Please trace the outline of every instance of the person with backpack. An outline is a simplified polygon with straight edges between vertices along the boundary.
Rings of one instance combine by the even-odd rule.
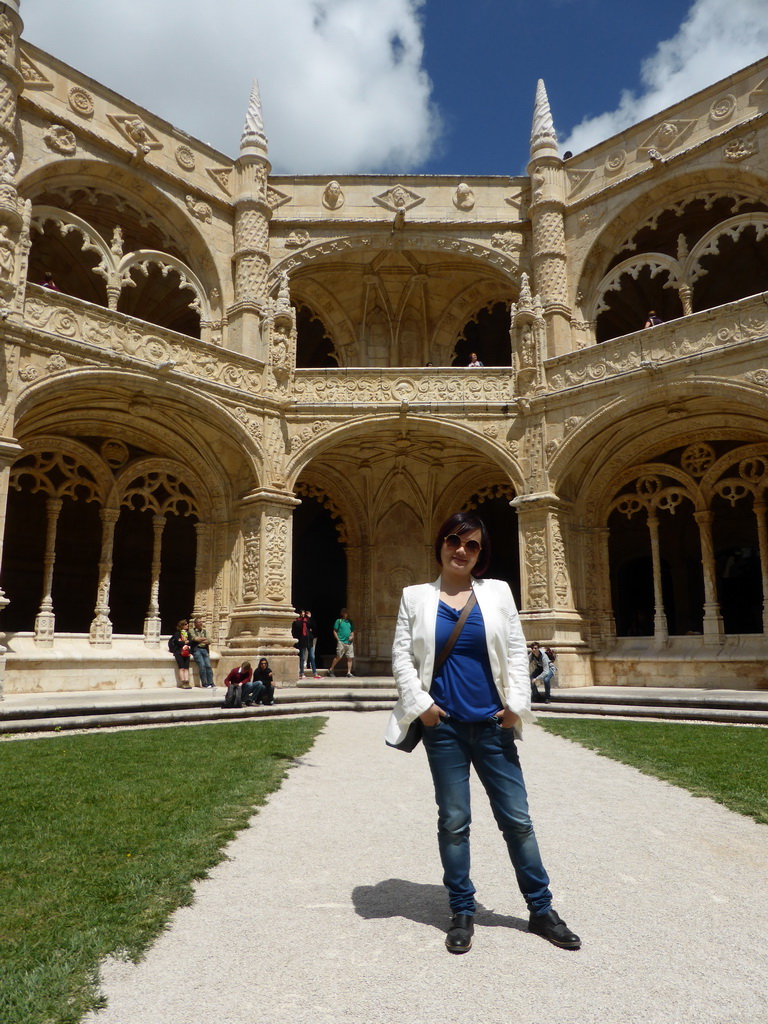
[[[232,669],[226,677],[223,684],[227,687],[224,704],[224,708],[241,708],[243,705],[243,691],[244,685],[250,682],[252,676],[251,663],[247,661]]]
[[[548,656],[541,648],[539,643],[535,642],[531,645],[529,656],[529,667],[532,702],[541,703],[542,699],[536,683],[543,683],[545,691],[544,703],[550,703],[550,684],[553,673]]]

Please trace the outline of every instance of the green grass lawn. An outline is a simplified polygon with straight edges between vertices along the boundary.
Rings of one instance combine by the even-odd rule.
[[[741,814],[752,817],[759,822],[768,824],[768,729],[700,724],[580,719],[539,719],[540,723],[547,731],[577,742],[606,756],[688,790],[698,796],[706,796]]]
[[[325,720],[313,719],[248,722],[70,736],[0,743],[0,822],[0,1021],[4,1024],[68,1024],[79,1021],[86,1010],[99,1005],[96,968],[108,954],[137,958],[152,942],[175,909],[192,901],[193,884],[223,858],[222,848],[245,825],[256,807],[279,786],[290,763],[309,749]]]

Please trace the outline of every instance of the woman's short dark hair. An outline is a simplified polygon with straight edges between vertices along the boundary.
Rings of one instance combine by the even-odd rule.
[[[472,571],[472,575],[477,578],[481,577],[488,568],[491,556],[490,538],[484,522],[477,516],[470,512],[457,512],[452,515],[443,523],[438,531],[435,541],[435,556],[438,564],[442,565],[441,556],[443,543],[446,537],[455,534],[459,536],[475,530],[481,530],[481,550],[476,563]]]

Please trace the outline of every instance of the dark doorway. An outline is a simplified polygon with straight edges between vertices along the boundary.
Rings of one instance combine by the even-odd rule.
[[[484,574],[488,578],[505,580],[511,588],[516,604],[520,609],[521,595],[518,520],[517,511],[510,504],[511,497],[501,496],[479,500],[476,494],[470,501],[472,508],[483,521],[489,531],[491,542],[491,559],[488,571]]]
[[[741,499],[733,506],[721,497],[715,496],[712,502],[713,520],[712,530],[716,567],[717,591],[725,634],[749,634],[762,633],[762,607],[763,601],[757,525],[750,498]]]
[[[102,531],[102,525],[99,513],[99,505],[95,502],[74,501],[64,497],[57,526],[56,549],[52,594],[56,632],[88,633],[95,613]]]
[[[122,507],[115,529],[113,560],[109,606],[113,632],[121,634],[142,634],[150,600],[152,549],[153,551],[153,512],[149,509],[141,511]]]
[[[171,513],[167,515],[163,536],[159,590],[159,601],[162,633],[170,633],[174,631],[179,620],[188,617],[193,611],[195,594],[196,532],[193,517]]]
[[[293,515],[293,546],[292,599],[295,609],[310,609],[318,629],[316,652],[319,665],[321,657],[331,659],[335,652],[335,642],[332,630],[340,610],[346,604],[347,574],[346,553],[338,533],[339,520],[315,498],[303,496]]]
[[[31,631],[42,600],[43,568],[47,523],[47,497],[41,490],[35,493],[25,487],[21,490],[10,489],[8,500],[1,583],[9,603],[2,617],[2,627],[5,632]]]

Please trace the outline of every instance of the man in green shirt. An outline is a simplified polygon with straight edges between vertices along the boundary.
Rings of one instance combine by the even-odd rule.
[[[339,617],[334,624],[333,632],[337,642],[336,651],[336,656],[329,669],[329,676],[335,676],[334,668],[343,657],[347,657],[347,677],[353,677],[354,648],[353,644],[354,636],[354,626],[349,617],[347,608],[342,608]]]

